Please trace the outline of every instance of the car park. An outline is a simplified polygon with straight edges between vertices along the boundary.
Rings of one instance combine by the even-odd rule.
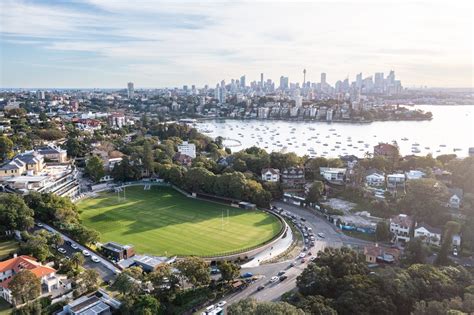
[[[100,262],[100,260],[97,256],[93,256],[92,255],[91,260],[96,263]]]
[[[277,276],[273,276],[270,280],[271,283],[273,283],[279,280],[279,277]]]
[[[87,250],[83,250],[82,253],[83,255],[87,257],[92,255],[91,254],[88,250],[87,252]]]
[[[61,254],[65,254],[67,252],[64,248],[60,247],[59,249],[58,247],[58,252],[63,253]]]

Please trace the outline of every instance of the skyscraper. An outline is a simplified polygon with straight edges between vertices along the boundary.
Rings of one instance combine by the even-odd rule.
[[[240,77],[240,84],[241,88],[244,88],[246,85],[246,79],[245,75],[244,75]]]
[[[289,87],[289,78],[287,77],[281,76],[280,79],[280,89],[283,90],[287,90]]]
[[[264,75],[262,72],[260,76],[261,77],[260,80],[260,84],[263,89],[264,85]]]
[[[134,83],[132,82],[128,82],[127,87],[127,95],[129,99],[133,98],[134,94]]]
[[[304,69],[303,72],[303,83],[302,87],[304,88],[306,84],[306,69]]]
[[[321,73],[321,85],[325,85],[326,83],[326,73]]]

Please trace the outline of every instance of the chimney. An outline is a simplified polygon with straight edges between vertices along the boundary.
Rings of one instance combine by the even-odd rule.
[[[14,253],[13,256],[13,258],[17,258],[17,253]]]

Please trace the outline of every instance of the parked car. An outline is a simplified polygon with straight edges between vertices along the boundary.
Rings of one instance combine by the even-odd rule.
[[[279,280],[282,281],[286,280],[288,277],[289,276],[284,275],[282,276],[280,276]]]
[[[295,263],[292,262],[292,264],[291,262],[288,268],[291,268],[295,266]]]
[[[87,257],[92,255],[91,254],[88,250],[87,252],[87,250],[83,250],[82,253],[83,255]]]
[[[69,245],[72,246],[70,247],[76,250],[79,249],[78,245],[73,243],[74,244]]]
[[[301,219],[300,217],[301,221],[305,222],[307,220],[305,218],[301,217]]]
[[[325,237],[324,233],[321,232],[317,234],[320,238],[325,238]]]
[[[279,271],[281,272],[278,272],[277,276],[281,276],[285,274],[287,272],[283,271]]]
[[[303,252],[301,254],[300,252],[299,258],[303,258],[307,255]]]
[[[270,280],[271,283],[273,283],[279,280],[279,277],[277,276],[273,276]]]
[[[222,307],[228,303],[226,301],[222,301],[217,304],[218,307]]]
[[[265,288],[262,284],[261,286],[258,286],[257,291],[260,291],[264,289]]]
[[[58,252],[63,253],[61,254],[65,254],[67,252],[64,248],[60,247],[59,249],[58,247]]]
[[[250,272],[247,272],[243,274],[242,277],[243,278],[249,278],[253,276],[254,275]]]
[[[313,261],[316,259],[316,256],[313,256],[308,260]]]
[[[97,256],[93,256],[92,255],[91,260],[96,263],[100,262],[100,260]]]

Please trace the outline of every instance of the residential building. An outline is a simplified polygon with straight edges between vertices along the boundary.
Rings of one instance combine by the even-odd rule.
[[[378,173],[376,172],[366,176],[365,179],[367,185],[373,187],[383,187],[385,184],[385,177],[383,173]]]
[[[133,257],[135,254],[134,247],[131,245],[122,245],[118,243],[114,242],[109,242],[102,245],[101,249],[107,257],[112,257],[114,260],[119,261],[123,259],[127,259]]]
[[[196,159],[196,148],[195,144],[187,142],[188,141],[183,141],[182,144],[178,145],[178,152],[182,154],[184,154],[194,159],[195,157]]]
[[[389,174],[387,177],[387,188],[392,189],[404,189],[405,187],[405,174]]]
[[[429,244],[433,244],[439,246],[441,241],[442,231],[440,228],[431,227],[431,226],[425,223],[422,223],[417,225],[417,226],[414,230],[414,238],[418,237],[422,239],[425,243]]]
[[[368,245],[364,247],[364,253],[367,263],[373,264],[378,263],[385,263],[390,264],[398,261],[400,254],[400,250],[396,248],[388,248],[380,246],[377,244],[373,245]]]
[[[180,153],[178,152],[173,156],[173,160],[179,164],[183,166],[191,166],[192,164],[192,158],[189,156],[185,154]]]
[[[150,272],[154,271],[160,266],[165,264],[169,264],[175,261],[175,258],[162,257],[154,256],[140,255],[136,255],[133,259],[134,263],[139,266],[146,272]]]
[[[449,199],[447,205],[450,208],[459,209],[461,206],[463,198],[463,190],[459,188],[451,188],[447,190],[449,191]]]
[[[399,150],[397,146],[391,144],[385,143],[379,143],[378,145],[374,146],[374,152],[373,157],[381,156],[388,159],[393,161],[399,158]]]
[[[35,258],[25,255],[20,256],[16,256],[8,260],[0,262],[0,297],[1,297],[11,304],[15,304],[11,292],[9,288],[9,284],[16,274],[23,270],[30,270],[35,276],[39,278],[41,283],[42,293],[49,293],[58,288],[59,286],[59,280],[56,274],[56,270],[50,267],[42,265],[41,263],[37,262]]]
[[[128,82],[127,87],[127,97],[130,99],[134,97],[134,83],[132,82]]]
[[[264,181],[271,182],[279,182],[280,180],[280,170],[271,168],[264,168],[266,169],[262,169],[261,175],[261,179]]]
[[[413,221],[411,217],[405,214],[400,214],[396,216],[395,216],[390,219],[390,231],[394,234],[396,242],[397,241],[408,242],[410,239],[410,233],[413,225]]]
[[[461,236],[459,234],[455,234],[454,236],[453,234],[452,241],[452,245],[454,246],[458,246],[458,248],[461,244]]]
[[[108,116],[108,123],[110,127],[118,129],[122,128],[126,123],[126,118],[124,114],[122,113],[113,113]]]
[[[100,289],[93,294],[82,296],[64,306],[62,310],[55,314],[60,315],[110,315],[114,310],[118,310],[121,306],[122,303],[108,295],[106,291]]]
[[[0,178],[20,176],[21,175],[35,175],[39,173],[43,170],[45,165],[43,156],[37,152],[33,151],[26,151],[28,152],[21,153],[15,156],[14,158],[0,166]]]
[[[280,177],[283,184],[288,187],[295,188],[301,188],[304,186],[305,182],[305,173],[304,168],[296,167],[292,167],[285,169],[281,172],[281,176]]]
[[[342,184],[344,183],[347,169],[343,168],[336,168],[320,167],[320,175],[326,180],[331,183],[336,184]]]
[[[409,180],[413,180],[420,179],[426,176],[426,173],[423,172],[418,170],[410,170],[410,171],[405,173],[406,179]]]

